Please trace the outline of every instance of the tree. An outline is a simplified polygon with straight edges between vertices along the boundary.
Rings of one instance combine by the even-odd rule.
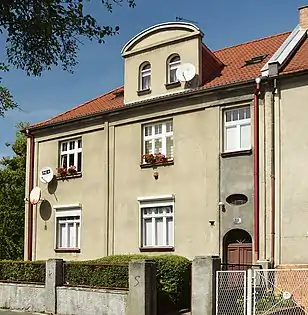
[[[118,34],[120,26],[100,25],[94,17],[86,13],[84,4],[91,0],[0,0],[0,32],[6,39],[6,52],[8,59],[7,64],[23,70],[29,75],[39,76],[44,70],[49,70],[54,66],[60,66],[67,71],[72,71],[77,62],[77,54],[82,38],[98,41],[100,43],[104,42],[105,36],[110,36]],[[9,91],[2,86],[0,80],[0,117],[7,110],[17,106],[13,101]],[[111,13],[115,4],[122,6],[124,2],[130,7],[135,7],[135,0],[101,0],[102,4]],[[8,69],[4,64],[0,64],[0,72]]]
[[[16,138],[14,144],[6,144],[11,147],[14,153],[13,157],[5,157],[0,160],[0,259],[10,259],[14,260],[19,259],[23,259],[24,231],[24,227],[25,201],[24,203],[25,189],[26,163],[26,153],[27,141],[26,136],[22,133],[20,131],[26,128],[30,124],[26,123],[19,123],[17,126],[18,130],[16,134]]]

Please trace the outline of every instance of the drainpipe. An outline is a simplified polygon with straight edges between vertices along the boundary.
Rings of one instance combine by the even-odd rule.
[[[270,260],[273,268],[274,268],[275,256],[275,96],[277,85],[277,81],[275,78],[273,81],[274,84],[271,96],[271,177],[271,231],[271,255]]]
[[[261,79],[259,76],[256,80],[256,87],[254,93],[254,155],[253,153],[254,159],[254,247],[255,261],[259,260],[259,101],[260,87]]]
[[[30,193],[33,188],[34,168],[34,137],[27,128],[26,132],[26,136],[30,139],[30,147],[29,152],[30,150],[29,163],[29,170],[28,187],[28,191],[29,195]],[[33,234],[33,206],[29,201],[28,203],[28,229],[27,250],[27,260],[31,261],[32,259],[32,254]]]

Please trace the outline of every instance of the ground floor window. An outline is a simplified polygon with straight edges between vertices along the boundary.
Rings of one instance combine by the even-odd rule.
[[[80,238],[81,216],[81,208],[56,208],[56,226],[55,249],[80,249]]]
[[[140,224],[141,238],[141,248],[152,247],[174,247],[174,200],[170,198],[166,199],[149,199],[139,198],[140,208],[141,220]]]

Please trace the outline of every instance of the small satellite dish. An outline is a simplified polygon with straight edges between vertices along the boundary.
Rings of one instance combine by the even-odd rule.
[[[40,180],[41,182],[46,184],[47,183],[51,182],[53,178],[54,174],[53,175],[53,170],[49,167],[45,167],[40,170]]]
[[[40,187],[34,187],[30,193],[30,202],[31,204],[36,205],[40,200],[41,195],[41,191]]]
[[[182,82],[186,82],[190,81],[194,78],[196,74],[196,70],[194,65],[189,63],[185,63],[178,66],[176,73],[176,76],[178,80]]]

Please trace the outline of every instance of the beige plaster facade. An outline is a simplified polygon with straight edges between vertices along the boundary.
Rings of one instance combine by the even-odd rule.
[[[224,255],[224,237],[230,230],[241,229],[247,231],[254,244],[253,219],[253,142],[251,138],[251,149],[236,156],[222,156],[224,144],[224,126],[223,117],[225,109],[246,106],[250,107],[251,117],[251,130],[253,130],[253,81],[214,90],[205,90],[193,95],[175,94],[184,90],[183,84],[174,88],[171,92],[166,89],[166,61],[170,55],[178,53],[182,61],[194,64],[198,76],[202,77],[201,53],[202,33],[195,27],[185,23],[170,23],[151,28],[141,33],[126,44],[122,51],[125,62],[125,77],[124,108],[114,110],[113,115],[106,114],[44,129],[35,132],[35,153],[34,184],[41,187],[44,201],[34,207],[33,233],[33,259],[39,260],[54,257],[78,260],[91,259],[113,254],[141,253],[141,221],[138,198],[172,196],[174,203],[174,246],[166,252],[182,255],[191,258],[201,255]],[[271,224],[272,128],[274,128],[275,174],[275,264],[304,263],[308,256],[302,249],[308,242],[308,229],[305,222],[308,199],[305,175],[308,146],[308,139],[305,131],[307,118],[306,101],[308,96],[307,75],[291,79],[282,77],[267,80],[278,84],[273,95],[271,85],[265,82],[260,98],[259,116],[260,122],[260,259],[269,261],[271,254]],[[143,124],[173,120],[174,160],[155,169],[141,165],[143,150]],[[82,138],[82,173],[67,180],[55,179],[48,185],[41,183],[38,178],[38,172],[42,167],[49,166],[54,170],[59,166],[59,142],[76,138]],[[80,250],[73,253],[55,250],[55,207],[79,204],[81,209]],[[152,66],[152,82],[150,94],[138,95],[139,66],[147,60]],[[247,204],[239,207],[225,205],[226,212],[222,213],[220,203],[231,193],[245,193],[248,198]],[[136,106],[130,104],[174,92],[173,99],[158,99]],[[158,180],[153,177],[153,171],[158,171]],[[274,124],[271,104],[274,100]],[[29,255],[25,250],[25,258]]]

